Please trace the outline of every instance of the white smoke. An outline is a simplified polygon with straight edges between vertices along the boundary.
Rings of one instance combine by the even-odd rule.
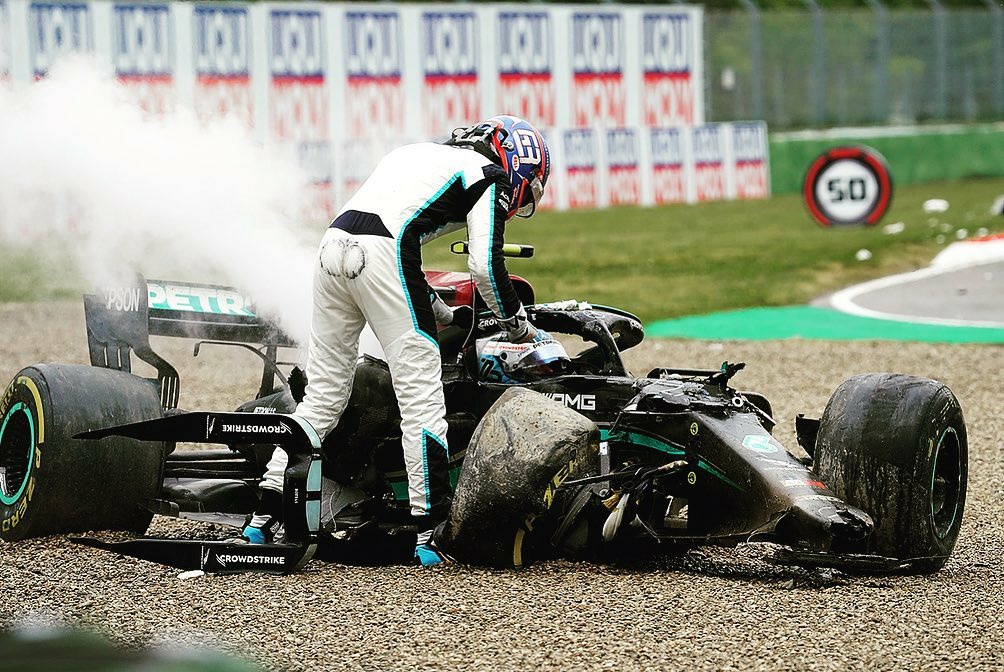
[[[309,327],[311,269],[324,222],[307,220],[303,213],[311,199],[309,180],[290,156],[256,145],[245,125],[237,119],[203,123],[187,108],[158,117],[143,114],[126,89],[107,72],[89,61],[73,60],[58,64],[44,81],[11,90],[0,88],[0,242],[5,248],[29,246],[41,255],[48,250],[71,254],[79,272],[94,286],[114,282],[123,270],[136,270],[151,278],[234,285],[253,296],[261,313],[277,317],[286,331],[303,343]],[[263,123],[264,111],[258,111],[257,122]]]

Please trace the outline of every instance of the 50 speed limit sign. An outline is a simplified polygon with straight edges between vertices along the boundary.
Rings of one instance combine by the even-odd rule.
[[[893,190],[890,171],[883,157],[872,149],[865,147],[840,147],[832,149],[817,157],[808,170],[803,185],[803,196],[810,214],[823,227],[847,225],[874,225],[881,219],[890,205]]]

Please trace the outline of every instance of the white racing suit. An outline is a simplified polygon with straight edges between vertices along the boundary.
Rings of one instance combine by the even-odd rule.
[[[337,215],[321,242],[313,285],[313,312],[308,354],[306,395],[294,413],[308,421],[323,438],[335,427],[351,394],[361,329],[368,322],[386,354],[401,415],[402,442],[408,480],[411,511],[416,516],[426,516],[419,528],[430,529],[445,516],[449,495],[447,429],[436,321],[421,263],[421,244],[467,225],[469,245],[469,267],[481,296],[498,318],[512,331],[525,324],[526,315],[509,278],[502,251],[504,228],[511,188],[505,170],[474,150],[423,142],[391,151]],[[281,493],[287,454],[276,448],[260,487]],[[263,517],[255,516],[254,527],[263,524]]]

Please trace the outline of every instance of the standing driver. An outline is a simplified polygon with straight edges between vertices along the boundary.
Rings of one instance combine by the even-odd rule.
[[[469,245],[469,267],[480,294],[513,342],[528,342],[546,336],[529,323],[509,277],[502,250],[505,224],[512,216],[530,217],[539,203],[549,175],[550,157],[543,137],[532,124],[512,116],[498,116],[455,132],[444,144],[418,143],[391,150],[337,215],[321,241],[313,285],[313,312],[308,354],[306,395],[294,413],[308,421],[323,438],[336,426],[351,393],[361,331],[368,322],[386,354],[401,415],[402,444],[408,479],[411,511],[418,523],[415,557],[426,567],[444,560],[431,538],[434,527],[445,519],[451,495],[443,387],[436,323],[450,324],[455,317],[449,307],[430,291],[422,269],[421,245],[467,225]],[[276,448],[261,484],[261,504],[241,535],[251,543],[269,542],[281,524],[283,478],[288,454]]]

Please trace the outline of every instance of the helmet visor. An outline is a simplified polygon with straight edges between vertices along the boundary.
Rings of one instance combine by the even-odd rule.
[[[524,218],[528,218],[532,216],[542,197],[544,188],[539,178],[535,176],[528,182],[530,189],[524,189],[523,194],[522,201],[516,211],[516,216]]]
[[[533,381],[559,374],[563,368],[563,363],[568,360],[567,354],[559,342],[551,340],[530,344],[525,349],[510,366],[509,374],[515,379],[525,381]]]

